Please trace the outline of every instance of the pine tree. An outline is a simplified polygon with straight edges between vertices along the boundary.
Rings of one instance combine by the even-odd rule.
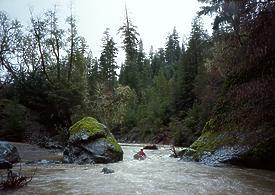
[[[141,95],[141,94],[147,86],[151,84],[152,83],[151,74],[150,60],[146,58],[145,53],[143,47],[143,43],[141,39],[140,40],[138,44],[139,48],[138,46],[137,66],[138,64],[138,90],[137,92],[140,97]]]
[[[200,22],[199,18],[195,18],[192,24],[192,28],[190,38],[188,44],[187,50],[185,54],[182,59],[182,61],[179,65],[178,70],[177,82],[176,86],[177,88],[175,93],[176,97],[176,109],[186,111],[192,107],[195,99],[194,90],[195,79],[198,73],[199,67],[203,65],[204,60],[204,56],[206,48],[206,42],[207,36],[205,32],[203,31],[201,22]]]
[[[165,50],[165,55],[166,63],[169,64],[173,64],[177,63],[180,58],[181,54],[181,49],[179,43],[179,37],[175,27],[174,28],[172,34],[170,34],[167,38],[167,40]]]
[[[123,39],[123,47],[125,51],[126,55],[126,59],[122,69],[121,68],[120,80],[121,84],[130,86],[133,89],[137,90],[138,88],[137,79],[138,81],[138,66],[137,62],[138,54],[138,48],[137,50],[138,44],[138,38],[137,38],[139,35],[136,29],[137,28],[132,22],[128,16],[127,7],[125,10],[125,21],[122,27],[119,28],[119,32],[120,32]]]
[[[116,63],[115,59],[117,56],[118,49],[115,46],[116,44],[113,39],[109,34],[109,29],[106,29],[105,33],[104,31],[103,44],[103,50],[101,53],[101,55],[99,61],[99,68],[100,74],[102,81],[108,85],[108,87],[114,87],[116,80],[116,70],[118,67]]]
[[[151,66],[152,72],[152,78],[153,78],[158,75],[160,69],[165,67],[166,62],[165,57],[165,52],[163,48],[160,48],[156,53],[152,54]]]
[[[176,74],[176,68],[180,58],[181,58],[181,49],[179,43],[179,37],[175,27],[172,32],[167,38],[167,40],[165,50],[165,59],[166,63],[164,68],[165,72],[166,75],[168,79],[175,78]]]

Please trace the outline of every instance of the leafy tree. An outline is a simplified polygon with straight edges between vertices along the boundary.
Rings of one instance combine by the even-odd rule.
[[[43,73],[48,83],[52,84],[52,81],[49,76],[48,71],[47,71],[50,65],[49,62],[49,54],[48,56],[46,52],[47,48],[46,42],[47,44],[47,21],[43,18],[37,17],[35,18],[31,13],[31,29],[30,31],[36,43],[39,56],[39,63]]]
[[[16,59],[17,55],[17,47],[20,43],[20,38],[22,34],[22,27],[18,20],[11,20],[4,12],[0,11],[0,70],[2,69],[6,70],[12,79],[17,80],[18,80],[18,72],[21,70],[22,72],[22,66],[18,71],[18,68],[16,68],[16,63],[11,59]]]
[[[76,48],[76,43],[78,38],[77,36],[76,21],[75,17],[71,14],[71,16],[66,19],[66,21],[69,25],[68,31],[69,35],[69,38],[68,36],[67,41],[69,44],[70,45],[68,51],[69,59],[67,71],[67,80],[70,81],[71,79],[71,77],[73,66],[74,53],[75,53],[77,46]]]
[[[63,29],[59,28],[58,23],[58,19],[56,15],[56,10],[52,11],[51,10],[47,12],[46,13],[46,17],[48,29],[49,36],[47,40],[47,42],[51,49],[51,51],[53,54],[53,58],[49,58],[51,59],[55,59],[55,61],[52,61],[52,66],[53,64],[56,68],[56,73],[57,81],[60,82],[61,80],[61,75],[62,65],[61,63],[62,59],[61,52],[64,45],[64,41],[63,39],[64,33],[65,33]]]

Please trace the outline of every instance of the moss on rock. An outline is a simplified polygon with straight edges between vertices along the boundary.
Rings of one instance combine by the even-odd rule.
[[[107,128],[106,126],[98,122],[95,118],[91,117],[85,117],[79,121],[74,124],[69,130],[71,135],[70,136],[67,147],[64,152],[64,161],[69,163],[73,163],[73,162],[81,164],[86,163],[110,163],[119,161],[123,159],[123,152],[121,146],[117,142],[115,138],[112,134]]]
[[[112,145],[114,146],[114,151],[119,153],[123,153],[121,146],[119,145],[113,135],[109,135],[108,137],[107,135],[106,141]]]
[[[198,152],[202,151],[206,151],[210,152],[214,151],[217,147],[218,143],[217,136],[218,138],[218,133],[216,132],[210,131],[206,131],[191,145],[191,148],[197,150]]]
[[[215,127],[215,120],[211,119],[206,123],[206,124],[203,130],[202,134],[190,147],[196,151],[193,156],[195,159],[199,159],[204,152],[210,152],[212,153],[218,149],[224,146],[233,146],[236,140],[233,133],[232,132],[222,131],[217,131],[213,130],[213,127]]]
[[[91,117],[86,117],[77,122],[72,126],[70,127],[69,131],[71,135],[78,133],[82,131],[86,131],[90,137],[107,137],[107,133],[105,130],[105,126],[97,121],[95,118]]]

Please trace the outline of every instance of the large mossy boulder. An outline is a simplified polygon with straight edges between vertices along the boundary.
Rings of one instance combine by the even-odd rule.
[[[81,120],[77,122],[72,126],[70,127],[69,131],[70,135],[67,146],[64,152],[64,162],[69,163],[76,163],[80,164],[93,163],[111,163],[123,160],[123,152],[120,146],[114,137],[111,133],[106,126],[100,123],[95,119],[91,117],[86,117]]]
[[[231,164],[255,168],[268,169],[275,170],[275,159],[274,155],[275,151],[275,136],[271,133],[264,136],[263,132],[260,131],[252,133],[248,131],[217,131],[205,130],[202,134],[191,146],[191,147],[195,152],[191,154],[192,159],[201,163],[213,166],[219,166],[222,164]]]
[[[10,163],[16,163],[20,161],[20,157],[18,151],[16,147],[9,143],[8,142],[0,141],[0,160],[2,161],[6,161]]]

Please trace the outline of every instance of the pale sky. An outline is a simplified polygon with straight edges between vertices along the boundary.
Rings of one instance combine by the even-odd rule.
[[[110,28],[110,33],[114,38],[119,47],[121,47],[121,40],[120,35],[117,34],[118,29],[123,23],[125,15],[125,3],[127,6],[129,15],[133,22],[138,27],[138,31],[143,41],[145,52],[148,53],[150,49],[151,45],[153,45],[154,50],[164,47],[168,34],[171,33],[175,26],[182,40],[186,40],[190,32],[192,19],[194,18],[200,6],[197,0],[0,0],[0,10],[3,10],[7,12],[11,18],[16,18],[26,26],[29,22],[30,14],[29,10],[32,9],[34,14],[41,15],[45,11],[54,8],[54,5],[57,5],[57,11],[60,18],[60,22],[64,22],[65,18],[70,15],[70,8],[72,3],[73,13],[77,19],[78,33],[85,38],[93,53],[93,57],[99,57],[101,50],[101,39],[106,28]],[[208,18],[204,18],[204,28],[208,29],[209,33],[211,30],[211,20]],[[123,60],[123,54],[121,50],[117,60],[119,65]]]

